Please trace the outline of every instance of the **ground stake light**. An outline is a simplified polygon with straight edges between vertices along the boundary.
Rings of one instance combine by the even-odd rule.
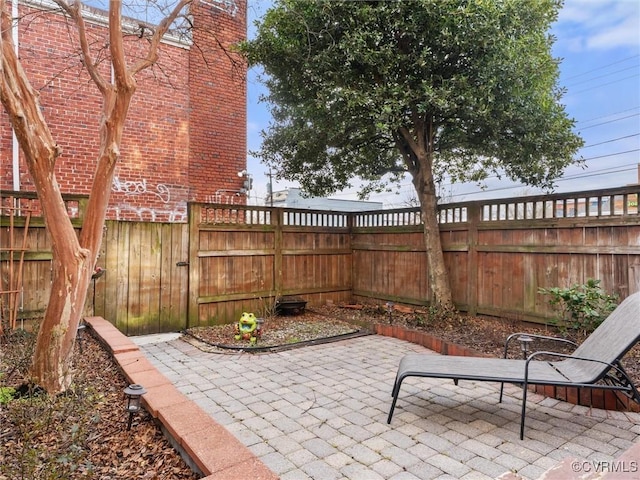
[[[131,429],[132,422],[134,414],[138,413],[141,408],[141,396],[147,392],[142,385],[136,384],[132,384],[123,390],[126,397],[127,402],[126,409],[129,414],[127,427],[127,431]]]
[[[527,335],[521,335],[519,336],[518,336],[517,340],[521,342],[521,348],[524,360],[528,357],[529,347],[529,346],[532,341],[533,343],[533,339]]]
[[[393,322],[392,315],[394,307],[394,306],[393,302],[388,302],[384,305],[386,305],[387,313],[388,311],[389,323],[392,324]]]

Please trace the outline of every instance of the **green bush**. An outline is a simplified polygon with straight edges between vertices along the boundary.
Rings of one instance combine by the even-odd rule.
[[[0,405],[5,404],[12,400],[13,399],[16,392],[14,388],[13,387],[9,387],[3,386],[4,387],[0,387]]]
[[[550,296],[549,303],[555,311],[559,313],[559,317],[554,319],[554,323],[560,328],[561,332],[565,332],[569,329],[581,331],[586,334],[596,329],[616,307],[619,299],[617,295],[608,295],[599,285],[601,280],[589,279],[585,285],[576,284],[569,288],[552,287],[547,289],[541,287],[538,292]]]

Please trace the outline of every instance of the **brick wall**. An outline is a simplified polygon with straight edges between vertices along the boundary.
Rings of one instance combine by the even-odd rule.
[[[189,120],[192,158],[189,167],[189,174],[194,191],[194,201],[218,201],[224,203],[241,203],[245,196],[237,194],[242,187],[244,179],[238,177],[237,173],[246,167],[238,168],[239,163],[244,165],[246,150],[246,110],[244,101],[246,94],[244,78],[246,69],[236,58],[230,58],[219,45],[227,49],[244,33],[246,22],[238,22],[239,18],[246,19],[246,8],[239,9],[233,18],[224,11],[200,5],[195,13],[202,23],[194,35],[194,43],[215,46],[207,51],[192,49],[190,53],[190,78],[189,80],[192,104],[207,105],[209,98],[220,99],[208,109],[202,108],[192,110]],[[213,67],[216,73],[213,77],[207,73]],[[211,149],[210,145],[218,145],[217,149]],[[239,98],[244,102],[239,106]]]
[[[231,12],[203,6],[192,12],[194,25],[194,46],[166,43],[161,46],[159,63],[151,69],[143,71],[136,77],[138,86],[128,116],[109,208],[109,218],[130,220],[181,221],[186,220],[186,201],[206,201],[222,191],[239,191],[243,181],[236,173],[246,167],[246,95],[244,66],[229,59],[223,49],[244,38],[246,31],[246,0],[236,0],[237,11]],[[90,192],[94,168],[99,149],[98,129],[102,99],[97,89],[84,70],[77,54],[78,44],[74,30],[64,17],[21,6],[21,21],[19,25],[19,49],[21,61],[33,86],[39,91],[44,117],[63,152],[57,163],[56,176],[63,192],[85,194]],[[2,110],[0,117],[0,190],[13,189],[11,132],[6,114]],[[105,58],[105,27],[89,23],[89,36],[95,58]],[[131,64],[145,53],[146,39],[131,35],[126,37],[127,58]],[[20,165],[20,190],[33,191],[34,187],[22,159]],[[110,79],[110,65],[104,60],[99,68],[106,78]],[[233,203],[244,203],[245,197],[233,195]]]

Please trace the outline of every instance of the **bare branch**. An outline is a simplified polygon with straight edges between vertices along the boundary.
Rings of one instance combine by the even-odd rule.
[[[168,15],[162,20],[153,33],[150,39],[150,46],[146,57],[131,67],[130,74],[134,75],[140,71],[156,63],[158,56],[158,47],[160,42],[173,22],[180,16],[183,9],[188,5],[194,2],[194,0],[180,0],[169,15]]]
[[[12,125],[19,140],[27,161],[35,164],[39,163],[43,168],[52,170],[56,160],[61,152],[60,148],[56,145],[43,117],[38,100],[38,93],[29,82],[20,62],[16,55],[12,35],[12,19],[10,14],[7,10],[5,0],[0,0],[0,101],[9,116]]]
[[[83,62],[90,76],[99,89],[101,93],[105,94],[109,87],[109,84],[99,72],[97,68],[98,62],[94,62],[91,53],[87,36],[86,25],[81,10],[82,6],[82,2],[77,1],[70,4],[65,0],[53,0],[75,23],[78,30],[78,36],[81,48]]]
[[[122,0],[111,0],[109,3],[109,46],[111,54],[114,77],[116,85],[121,86],[129,85],[129,79],[127,73],[126,59],[124,49],[124,44],[122,32]]]

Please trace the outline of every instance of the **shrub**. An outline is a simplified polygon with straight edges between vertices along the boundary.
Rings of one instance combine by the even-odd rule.
[[[619,299],[617,295],[608,295],[600,286],[600,280],[590,279],[584,285],[576,284],[569,288],[552,287],[547,289],[541,287],[538,292],[550,296],[549,303],[554,310],[559,313],[559,317],[552,321],[559,327],[561,332],[565,333],[569,329],[581,331],[586,334],[596,329],[616,307]]]
[[[4,386],[0,387],[0,405],[5,404],[12,400],[13,399],[16,392],[16,391],[13,387],[9,387]]]

